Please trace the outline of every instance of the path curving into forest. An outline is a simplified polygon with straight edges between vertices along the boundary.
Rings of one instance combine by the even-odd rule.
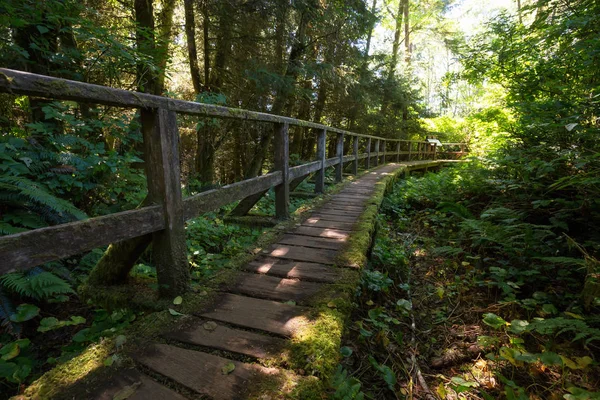
[[[339,256],[356,227],[368,201],[372,199],[378,182],[403,170],[429,167],[443,163],[443,161],[415,161],[387,165],[367,173],[334,195],[307,219],[283,235],[280,240],[262,253],[258,258],[244,266],[234,281],[224,287],[209,307],[197,311],[191,321],[163,334],[164,343],[149,343],[146,348],[131,354],[136,363],[136,367],[101,385],[91,398],[113,399],[126,394],[129,400],[146,399],[185,399],[171,387],[185,387],[195,397],[217,399],[239,399],[257,396],[255,383],[281,374],[281,365],[267,368],[265,360],[279,359],[285,351],[291,338],[310,323],[311,298],[335,290],[336,285],[343,277],[345,269],[357,269],[354,265],[340,265]]]

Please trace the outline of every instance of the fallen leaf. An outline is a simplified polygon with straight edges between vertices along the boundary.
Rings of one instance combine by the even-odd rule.
[[[209,321],[205,323],[204,322],[203,327],[204,329],[210,331],[214,331],[217,327],[218,326],[216,322],[212,321]]]
[[[234,371],[235,369],[235,364],[234,364],[231,362],[229,362],[222,367],[222,371],[223,375],[227,375]]]
[[[174,306],[175,305],[179,305],[183,303],[182,302],[183,300],[181,296],[177,296],[173,301]]]
[[[173,309],[169,308],[168,310],[171,315],[176,316],[182,316],[185,315],[181,313],[176,311]]]

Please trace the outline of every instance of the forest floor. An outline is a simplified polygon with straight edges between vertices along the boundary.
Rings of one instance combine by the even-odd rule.
[[[443,241],[451,239],[460,227],[454,224],[446,211],[427,202],[399,201],[399,193],[408,191],[405,183],[400,182],[386,198],[379,219],[379,228],[368,267],[363,270],[360,286],[355,297],[355,307],[342,344],[343,360],[334,379],[335,399],[519,399],[556,399],[579,400],[600,398],[597,337],[584,341],[578,338],[599,333],[597,329],[582,323],[585,317],[570,311],[559,313],[542,290],[532,294],[542,304],[534,304],[531,310],[525,312],[517,300],[507,300],[498,285],[499,278],[482,268],[480,255],[468,253],[466,243],[459,240],[450,243],[457,248],[463,245],[464,251],[449,252]],[[528,330],[530,325],[545,323],[562,324],[562,329]],[[428,180],[427,176],[410,180]]]

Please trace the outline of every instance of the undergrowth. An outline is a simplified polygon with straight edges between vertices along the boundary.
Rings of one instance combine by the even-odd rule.
[[[549,184],[543,177],[530,180],[514,179],[515,164],[506,169],[506,158],[483,164],[476,162],[399,182],[385,199],[378,233],[369,266],[363,271],[361,285],[356,295],[357,308],[342,353],[346,356],[333,382],[334,398],[345,399],[361,398],[538,399],[600,399],[598,352],[600,342],[599,295],[597,287],[598,262],[597,257],[598,243],[595,232],[585,228],[591,223],[585,209],[572,207],[585,199],[554,192],[552,201],[546,201]],[[535,174],[543,166],[528,166]],[[553,169],[545,163],[546,174]]]

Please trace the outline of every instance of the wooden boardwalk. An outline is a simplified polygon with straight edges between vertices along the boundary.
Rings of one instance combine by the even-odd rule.
[[[182,395],[146,376],[142,371],[150,371],[186,388],[192,393],[213,399],[242,399],[247,397],[250,382],[257,377],[277,374],[279,370],[262,366],[259,360],[277,357],[292,336],[307,322],[303,317],[311,311],[309,299],[340,279],[343,271],[336,263],[336,258],[351,234],[355,224],[365,209],[365,204],[372,196],[377,182],[385,176],[395,173],[400,167],[432,165],[430,160],[387,165],[368,173],[345,187],[294,229],[285,233],[281,239],[255,260],[245,265],[234,281],[221,291],[210,307],[198,311],[191,322],[163,335],[169,344],[159,343],[149,344],[147,348],[132,355],[138,366],[136,370],[130,370],[103,388],[94,398],[113,398],[114,394],[135,387],[135,392],[127,399],[185,399]],[[235,366],[230,373],[224,374],[222,369]],[[243,363],[240,359],[250,360]]]

